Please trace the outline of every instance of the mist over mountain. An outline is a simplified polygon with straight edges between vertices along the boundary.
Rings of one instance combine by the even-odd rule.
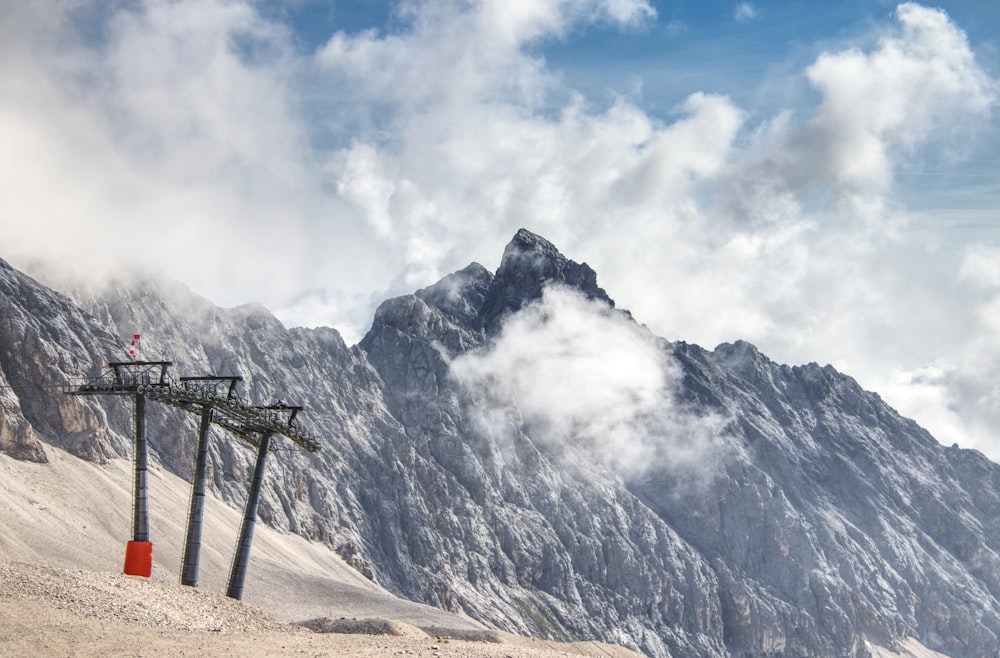
[[[777,365],[745,341],[705,348],[658,338],[612,300],[588,265],[572,261],[541,237],[521,229],[510,242],[495,274],[475,263],[420,291],[383,302],[362,342],[348,347],[335,329],[287,329],[260,305],[221,309],[179,285],[150,280],[92,290],[53,291],[0,262],[0,450],[19,459],[44,461],[50,444],[94,462],[131,455],[131,409],[128,399],[66,397],[58,387],[98,373],[102,362],[123,358],[123,337],[139,333],[150,358],[171,358],[175,374],[241,375],[241,392],[257,405],[282,399],[306,406],[302,421],[323,446],[318,455],[285,449],[269,459],[259,517],[266,523],[327,544],[363,573],[396,594],[474,617],[503,629],[557,639],[597,637],[657,656],[868,656],[874,647],[900,648],[908,640],[950,656],[996,656],[1000,648],[1000,468],[978,452],[940,445],[931,435],[833,367]],[[148,435],[155,462],[184,477],[190,477],[197,433],[193,417],[151,404]],[[209,482],[220,498],[241,507],[252,465],[251,450],[214,428],[210,443]]]

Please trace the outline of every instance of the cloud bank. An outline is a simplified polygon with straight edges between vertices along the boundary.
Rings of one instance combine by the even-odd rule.
[[[664,343],[623,314],[601,302],[593,301],[570,289],[549,286],[541,298],[507,319],[494,343],[481,351],[466,353],[452,360],[450,373],[477,401],[472,413],[480,415],[482,432],[496,433],[508,425],[496,419],[519,414],[526,435],[557,453],[570,447],[574,456],[584,455],[626,477],[642,476],[647,469],[695,471],[711,471],[712,458],[719,456],[725,424],[721,418],[697,415],[677,401],[681,372]]]
[[[357,340],[379,300],[426,285],[475,259],[490,267],[518,227],[526,226],[595,268],[610,295],[658,334],[707,345],[743,337],[782,362],[829,361],[925,424],[947,444],[955,440],[1000,454],[992,427],[1000,406],[987,372],[998,361],[997,245],[957,246],[940,233],[933,218],[909,212],[901,200],[898,173],[927,153],[953,159],[987,124],[998,99],[997,82],[979,64],[965,34],[942,10],[902,3],[876,32],[822,52],[799,74],[814,94],[814,103],[762,118],[723,95],[693,89],[672,108],[646,108],[640,95],[621,94],[599,106],[569,86],[544,60],[545,45],[585,30],[643,30],[659,19],[643,0],[532,2],[433,0],[399,2],[387,29],[335,33],[316,50],[302,50],[291,27],[261,13],[250,0],[159,0],[23,2],[0,0],[5,19],[0,26],[0,130],[6,153],[0,160],[0,244],[14,265],[57,262],[77,275],[116,272],[126,267],[160,267],[222,305],[260,299],[290,324],[330,324]]]

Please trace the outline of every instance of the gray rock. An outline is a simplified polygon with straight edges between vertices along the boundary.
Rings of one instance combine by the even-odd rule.
[[[130,454],[131,410],[127,400],[66,397],[58,387],[97,373],[99,363],[122,355],[123,338],[139,332],[146,348],[175,362],[174,373],[241,375],[241,393],[258,405],[281,399],[306,406],[301,423],[323,443],[320,454],[281,449],[269,461],[260,513],[264,522],[328,544],[361,572],[397,594],[471,616],[502,629],[557,639],[599,638],[658,656],[867,656],[866,637],[889,647],[909,636],[948,656],[996,656],[1000,650],[1000,468],[977,452],[942,447],[929,434],[831,367],[776,365],[747,343],[723,344],[712,350],[649,338],[677,381],[648,416],[652,458],[639,469],[615,469],[588,442],[557,440],[494,386],[470,387],[454,376],[451,364],[463,356],[488,354],[513,317],[543,300],[548,288],[563,287],[630,324],[628,311],[616,310],[590,267],[566,259],[550,242],[523,230],[514,237],[495,276],[475,263],[428,288],[383,303],[361,344],[349,348],[334,329],[287,329],[260,305],[221,309],[177,285],[145,279],[96,291],[71,290],[75,303],[2,264],[0,274],[0,449],[21,459],[44,459],[45,444],[60,445],[89,460]],[[153,457],[164,467],[189,478],[196,432],[195,418],[159,406],[149,413]],[[211,484],[231,505],[242,505],[253,452],[235,438],[213,429],[210,453]]]

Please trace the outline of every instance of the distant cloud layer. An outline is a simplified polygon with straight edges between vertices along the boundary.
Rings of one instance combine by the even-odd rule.
[[[946,443],[954,440],[991,449],[1000,401],[988,373],[1000,364],[1000,254],[991,245],[955,255],[895,197],[895,173],[913,154],[928,150],[955,157],[997,105],[998,83],[979,66],[964,33],[942,10],[903,3],[877,36],[820,54],[801,74],[817,93],[817,104],[759,119],[726,96],[693,90],[666,119],[654,117],[629,97],[597,109],[549,67],[537,45],[586,28],[642,29],[657,18],[643,1],[520,2],[436,0],[398,5],[391,30],[333,34],[316,52],[301,52],[289,27],[262,16],[254,3],[226,0],[45,3],[0,0],[5,19],[0,25],[0,132],[6,151],[0,162],[0,243],[13,263],[58,262],[77,271],[108,273],[129,264],[161,267],[221,304],[261,299],[290,323],[331,324],[357,339],[380,298],[422,287],[473,259],[494,267],[505,243],[521,225],[544,235],[572,258],[591,263],[608,292],[658,334],[707,344],[744,337],[779,361],[830,361],[926,424]],[[745,2],[733,11],[737,20],[767,19]]]

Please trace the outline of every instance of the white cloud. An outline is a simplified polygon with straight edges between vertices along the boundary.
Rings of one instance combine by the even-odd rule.
[[[984,245],[974,245],[966,249],[960,270],[960,276],[984,288],[993,288],[1000,289],[1000,246]]]
[[[822,54],[807,71],[808,78],[824,96],[811,127],[833,176],[839,181],[857,185],[885,184],[891,176],[894,156],[932,137],[953,137],[964,130],[968,119],[982,119],[996,103],[997,85],[977,64],[965,34],[940,10],[905,2],[897,7],[898,29],[884,36],[870,53],[856,50]]]
[[[742,2],[734,9],[733,16],[737,22],[749,22],[758,17],[758,11],[755,6],[747,2]]]
[[[695,90],[670,113],[654,116],[628,97],[597,110],[548,67],[542,45],[595,25],[627,30],[652,20],[653,8],[640,0],[530,2],[431,0],[399,4],[390,31],[334,35],[314,55],[297,52],[289,31],[238,0],[163,1],[32,3],[6,1],[0,28],[0,134],[6,153],[0,161],[0,242],[15,265],[37,256],[76,264],[83,270],[116,269],[129,259],[160,266],[221,304],[260,300],[292,321],[330,323],[354,338],[366,328],[377,300],[426,285],[475,259],[490,267],[518,227],[526,226],[550,239],[571,258],[590,262],[613,298],[660,334],[707,345],[743,337],[783,362],[830,361],[871,388],[885,384],[895,405],[942,419],[958,407],[973,417],[989,389],[975,364],[994,360],[994,269],[989,252],[962,254],[946,248],[930,222],[908,213],[894,194],[893,172],[923,151],[966,141],[996,104],[997,83],[978,66],[965,34],[942,12],[907,2],[871,44],[826,51],[803,73],[819,94],[817,107],[792,110],[762,122],[728,98]],[[934,361],[954,364],[930,386],[916,375]]]
[[[494,432],[505,423],[496,423],[499,416],[520,413],[527,434],[534,440],[556,450],[570,446],[627,476],[641,475],[648,467],[710,470],[725,429],[719,417],[695,415],[676,400],[681,372],[663,344],[624,315],[601,302],[590,301],[569,288],[549,287],[541,298],[507,319],[495,342],[482,351],[463,354],[451,362],[451,373],[478,401],[472,413],[482,415],[484,431]]]
[[[0,165],[5,184],[0,231],[6,257],[16,263],[39,259],[73,269],[73,274],[95,276],[137,267],[162,268],[221,303],[234,304],[259,299],[275,307],[304,288],[348,277],[364,286],[378,285],[371,263],[377,263],[378,245],[363,239],[363,225],[338,198],[322,194],[322,180],[292,86],[302,65],[291,51],[287,29],[263,19],[248,5],[222,0],[187,0],[180,2],[120,3],[109,13],[98,3],[47,4],[44,15],[25,8],[35,3],[16,3],[4,20],[4,82],[0,87],[0,131],[7,151]],[[85,24],[104,36],[99,42],[80,29]],[[332,215],[334,221],[316,224],[315,218]]]

